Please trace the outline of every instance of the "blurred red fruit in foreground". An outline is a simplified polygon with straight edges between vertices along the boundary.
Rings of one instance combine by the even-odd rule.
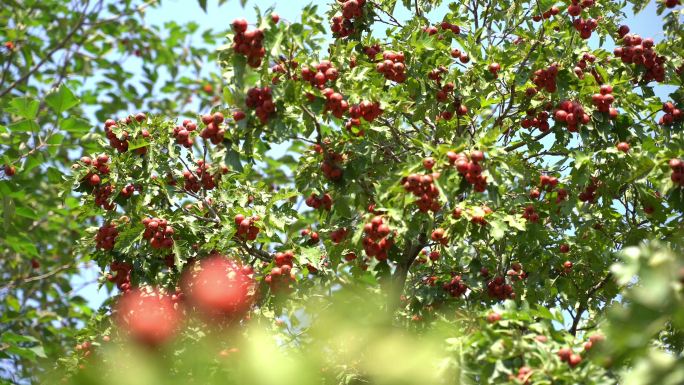
[[[185,289],[192,304],[196,306],[203,314],[215,317],[239,315],[248,309],[251,303],[254,284],[251,274],[251,268],[241,266],[235,262],[222,256],[215,256],[201,262],[198,270],[191,272],[185,281]]]
[[[128,332],[132,339],[144,344],[156,346],[168,341],[176,332],[181,320],[181,315],[175,308],[170,296],[156,292],[148,293],[138,290],[134,290],[123,295],[119,300],[116,306],[116,320],[120,327]]]

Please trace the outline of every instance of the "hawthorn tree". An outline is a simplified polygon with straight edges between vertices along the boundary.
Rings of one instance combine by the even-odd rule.
[[[163,28],[147,24],[144,13],[156,5],[158,1],[28,1],[5,1],[1,8],[0,51],[0,383],[19,383],[37,375],[38,363],[50,363],[72,349],[80,328],[94,313],[72,278],[90,263],[88,256],[76,253],[76,242],[84,236],[83,227],[92,220],[77,216],[78,199],[62,192],[62,174],[68,170],[76,154],[100,151],[101,147],[91,129],[93,123],[135,107],[163,114],[173,114],[211,106],[221,93],[217,75],[206,73],[197,59],[214,60],[213,47],[224,32],[216,33],[207,28],[198,33],[198,24],[169,23]]]
[[[268,325],[283,339],[274,350],[304,355],[316,364],[283,368],[301,383],[506,383],[547,384],[680,383],[684,374],[681,247],[684,171],[681,8],[676,1],[658,3],[666,37],[659,41],[635,34],[622,22],[628,5],[637,13],[646,5],[640,2],[460,1],[444,4],[440,1],[351,0],[332,2],[323,16],[316,5],[303,8],[300,20],[282,20],[270,9],[253,20],[234,19],[226,43],[216,49],[224,87],[221,104],[197,115],[153,113],[141,107],[119,118],[114,113],[101,121],[99,147],[85,153],[68,171],[66,196],[77,193],[82,203],[73,209],[77,218],[98,218],[74,251],[100,265],[103,284],[119,291],[88,324],[73,352],[61,365],[85,383],[114,381],[122,375],[113,355],[98,354],[114,339],[151,347],[169,365],[168,382],[189,377],[204,383],[258,383],[241,370],[259,360],[235,347],[250,337],[250,324]],[[439,336],[443,352],[435,360],[452,369],[425,373],[396,352],[414,352],[408,347],[377,351],[398,360],[379,373],[364,362],[369,351],[351,359],[336,339],[315,340],[327,312],[306,307],[313,303],[335,303],[339,294],[353,292],[346,308],[363,329],[380,324],[415,332],[418,340]],[[417,370],[399,380],[390,373],[407,367]],[[417,363],[435,365],[425,355],[415,354]],[[204,373],[195,363],[204,361],[213,369]],[[215,341],[225,333],[231,332],[225,346]],[[400,7],[410,10],[410,18],[398,17]],[[285,375],[271,380],[283,383],[296,380]],[[212,349],[189,349],[207,343]],[[215,364],[216,357],[235,357]]]

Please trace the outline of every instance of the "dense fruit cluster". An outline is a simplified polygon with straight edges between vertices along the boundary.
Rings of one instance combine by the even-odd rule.
[[[681,110],[675,107],[672,102],[667,102],[663,104],[662,110],[664,114],[659,120],[659,125],[669,125],[675,122],[681,121],[684,116]]]
[[[544,89],[548,92],[554,93],[557,89],[556,80],[559,68],[557,63],[553,63],[546,69],[539,69],[534,72],[534,76],[532,80],[535,85],[538,89]]]
[[[320,168],[324,176],[328,179],[332,181],[337,181],[341,179],[343,175],[343,170],[340,166],[341,163],[344,162],[345,158],[342,154],[337,153],[333,151],[328,151],[322,163]]]
[[[293,265],[294,255],[292,251],[288,250],[288,251],[275,253],[274,261],[277,266],[272,268],[270,273],[265,276],[264,280],[270,287],[274,291],[279,291],[288,290],[290,286],[295,280],[295,275],[292,269]]]
[[[560,103],[558,107],[554,112],[554,118],[557,123],[565,122],[567,125],[569,132],[577,132],[580,124],[586,124],[590,122],[590,117],[584,110],[580,103],[567,100],[565,100]]]
[[[441,209],[441,204],[439,201],[440,192],[434,183],[435,176],[439,174],[410,174],[409,176],[402,178],[401,183],[406,191],[411,193],[418,198],[416,204],[421,212],[426,212],[431,211],[436,212]],[[429,169],[431,169],[434,164],[434,160],[432,160],[432,164]]]
[[[516,297],[510,284],[507,284],[505,278],[501,276],[498,276],[487,282],[487,292],[490,297],[500,300],[503,300]]]
[[[510,375],[511,379],[515,378],[518,382],[516,382],[522,384],[526,385],[530,384],[530,377],[532,376],[533,372],[532,368],[531,368],[527,366],[523,366],[518,369],[518,372],[516,376]]]
[[[592,102],[596,107],[599,112],[608,113],[611,119],[617,118],[618,114],[618,110],[610,105],[616,100],[612,94],[613,90],[612,86],[605,84],[600,86],[600,93],[592,94]]]
[[[316,244],[320,241],[320,237],[318,233],[319,232],[314,231],[310,228],[304,228],[300,233],[302,237],[308,238],[307,240],[307,244],[311,245],[315,245]]]
[[[309,82],[311,85],[320,89],[324,88],[327,82],[334,82],[339,77],[339,73],[337,69],[329,60],[324,60],[319,63],[314,64],[310,67],[304,66],[301,73],[303,80]],[[315,72],[311,69],[315,69]]]
[[[335,230],[330,233],[330,237],[331,241],[335,244],[338,244],[342,242],[347,235],[348,233],[348,229],[346,228],[340,228],[336,230]]]
[[[465,179],[468,183],[474,186],[475,191],[480,192],[484,192],[488,185],[486,176],[482,175],[483,168],[482,170],[481,162],[486,158],[482,151],[475,150],[470,152],[470,160],[467,155],[463,153],[459,153],[454,155],[448,154],[450,163],[454,164],[457,170]]]
[[[436,94],[436,98],[438,101],[443,103],[448,101],[448,98],[450,94],[454,91],[455,87],[454,83],[452,82],[447,82]]]
[[[546,132],[551,128],[548,122],[549,114],[547,111],[541,111],[537,113],[535,110],[528,110],[525,118],[521,122],[521,127],[528,129],[532,127],[538,128],[542,132]]]
[[[387,253],[393,244],[393,240],[388,237],[390,235],[391,231],[390,227],[386,224],[381,216],[376,216],[372,218],[371,222],[365,224],[363,230],[365,235],[362,242],[364,250],[369,257],[375,257],[378,261],[382,261],[386,260],[388,256]]]
[[[574,353],[570,347],[566,347],[561,349],[556,353],[562,362],[567,362],[570,367],[575,367],[582,362],[582,357],[579,355]]]
[[[460,34],[461,30],[459,26],[448,22],[444,21],[440,24],[440,28],[444,31],[451,31],[453,34],[458,35]]]
[[[265,56],[265,50],[262,44],[264,36],[263,31],[260,29],[247,30],[248,24],[245,19],[237,19],[232,22],[232,27],[235,32],[235,34],[232,47],[236,53],[246,56],[248,65],[253,68],[257,68],[261,66],[263,57]]]
[[[651,38],[642,39],[639,35],[625,34],[622,39],[623,46],[614,48],[614,55],[620,58],[623,63],[641,65],[646,69],[642,79],[647,83],[653,80],[662,83],[665,79],[665,67],[666,57],[657,55],[654,49],[655,41]]]
[[[117,137],[116,133],[112,129],[113,127],[117,127],[117,122],[112,119],[105,120],[104,128],[106,136],[109,141],[111,147],[115,148],[118,152],[122,153],[128,151],[128,134],[126,131],[122,131],[120,135],[121,138]]]
[[[381,115],[383,111],[380,106],[379,102],[362,101],[361,103],[349,106],[349,114],[352,120],[362,118],[368,122],[372,122]]]
[[[454,298],[463,296],[466,292],[468,290],[468,286],[464,283],[460,275],[455,275],[449,282],[442,284],[442,288]]]
[[[384,75],[386,79],[399,83],[403,83],[406,79],[405,57],[403,52],[385,51],[383,53],[383,60],[376,65],[377,71]]]
[[[247,94],[246,103],[247,107],[254,109],[257,117],[260,121],[263,124],[267,123],[270,116],[276,111],[276,107],[273,101],[272,92],[269,87],[258,88],[254,87],[255,88],[250,88]]]
[[[593,0],[572,0],[572,4],[567,8],[568,14],[571,16],[576,17],[580,15],[582,10],[588,8],[592,7],[595,3],[595,1]]]
[[[326,100],[324,108],[325,112],[330,112],[337,118],[343,118],[344,114],[348,112],[349,108],[348,101],[344,100],[344,96],[338,92],[335,92],[332,88],[328,88],[323,91],[323,95],[325,96]]]
[[[536,211],[534,206],[533,205],[529,205],[525,207],[522,217],[528,220],[529,222],[534,223],[538,223],[540,218],[539,214]]]
[[[241,214],[237,214],[234,218],[234,222],[237,226],[237,237],[244,240],[254,241],[257,237],[260,231],[260,229],[254,224],[261,219],[259,216],[255,215],[248,218]]]
[[[92,186],[96,186],[100,185],[101,181],[103,175],[109,174],[110,168],[108,164],[109,160],[109,156],[105,154],[102,154],[93,159],[84,156],[80,160],[84,165],[88,166],[88,173],[85,177],[84,180],[88,182]]]
[[[367,1],[364,0],[336,0],[342,4],[342,15],[333,17],[331,27],[334,36],[339,37],[346,37],[352,34],[355,30],[353,24],[354,19],[359,19],[363,17],[363,7]]]
[[[515,262],[511,264],[510,268],[506,273],[510,280],[515,279],[522,280],[528,277],[526,272],[522,270],[522,266],[519,262]]]
[[[109,202],[114,190],[113,186],[107,184],[105,185],[96,186],[93,192],[95,199],[95,205],[109,211],[116,209],[116,204]]]
[[[173,227],[169,226],[167,220],[156,218],[144,218],[141,223],[145,226],[145,230],[143,234],[143,238],[149,241],[151,247],[155,249],[170,248],[172,247],[174,243],[173,236],[175,232]]]
[[[556,6],[552,6],[552,7],[545,11],[540,15],[535,15],[532,17],[533,21],[538,22],[542,20],[543,19],[548,19],[560,13],[560,9]]]
[[[221,177],[221,173],[216,173],[212,175],[210,172],[211,165],[201,160],[197,160],[197,167],[194,173],[189,170],[183,171],[184,185],[184,189],[195,193],[199,192],[201,188],[208,190],[214,189],[220,181]],[[228,168],[224,168],[225,172],[227,172]]]
[[[320,197],[313,193],[308,197],[306,198],[305,203],[308,207],[315,209],[322,209],[327,211],[331,210],[333,203],[332,197],[327,192]]]
[[[598,22],[594,18],[584,19],[579,18],[573,20],[573,27],[579,32],[582,39],[590,39],[592,32],[598,27]]]
[[[210,141],[214,144],[219,144],[223,141],[225,133],[225,129],[220,127],[222,123],[223,123],[225,119],[223,114],[219,112],[216,112],[212,115],[206,114],[201,117],[201,121],[206,127],[200,132],[200,136],[205,139]]]
[[[186,118],[182,123],[182,126],[176,126],[173,131],[173,135],[176,140],[176,143],[181,145],[187,148],[191,148],[194,143],[193,139],[191,138],[190,133],[197,129],[197,125]]]
[[[118,238],[119,232],[114,224],[105,224],[99,228],[97,233],[95,237],[96,245],[96,249],[109,250],[113,249],[117,236]]]
[[[680,159],[671,159],[669,162],[669,166],[672,170],[671,179],[672,181],[680,186],[684,186],[684,162]]]
[[[460,62],[464,64],[468,63],[470,60],[469,56],[466,52],[462,52],[458,49],[452,49],[451,54],[452,58],[457,59],[459,59]]]
[[[127,292],[131,289],[130,276],[133,267],[130,263],[114,261],[110,265],[110,269],[111,273],[107,275],[107,280],[112,283],[116,284],[118,289],[123,292]]]
[[[583,191],[578,194],[578,199],[583,202],[595,203],[597,195],[597,191],[599,184],[598,178],[592,177],[591,182],[587,185]]]
[[[583,79],[584,77],[584,72],[589,66],[595,62],[596,56],[590,53],[584,52],[582,57],[574,68],[574,72],[578,78]],[[596,77],[598,82],[598,76],[592,69],[592,73]]]

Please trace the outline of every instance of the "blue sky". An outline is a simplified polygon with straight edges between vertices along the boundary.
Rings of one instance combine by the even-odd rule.
[[[331,1],[309,0],[249,0],[244,9],[239,5],[239,0],[230,0],[219,8],[217,0],[208,0],[208,7],[206,13],[200,8],[196,0],[162,0],[162,6],[148,9],[146,16],[147,23],[162,27],[166,22],[173,21],[182,24],[189,22],[196,22],[205,27],[218,31],[228,29],[233,19],[243,17],[251,21],[255,20],[255,5],[263,10],[272,6],[283,20],[298,20],[302,8],[311,3],[319,4],[319,12],[323,13]],[[663,38],[661,17],[657,16],[655,2],[651,1],[644,11],[635,17],[628,12],[630,16],[625,22],[630,28],[632,33],[637,33],[644,37],[653,37],[657,43]],[[98,292],[96,284],[88,284],[78,293],[85,297],[94,308],[98,307],[107,296],[104,290]],[[88,282],[95,282],[99,275],[97,269],[85,269],[80,277],[73,280],[74,287],[79,287]],[[433,20],[440,20],[447,11],[446,5],[434,11],[431,15]],[[397,6],[397,19],[402,20],[406,19],[411,15],[407,9]],[[206,63],[206,71],[213,71],[218,72],[218,67],[213,63]],[[667,89],[657,87],[656,92],[660,97],[665,97]],[[606,42],[605,49],[612,50],[612,45]],[[131,66],[126,68],[136,73],[135,67]],[[597,46],[597,41],[590,41],[591,46]]]

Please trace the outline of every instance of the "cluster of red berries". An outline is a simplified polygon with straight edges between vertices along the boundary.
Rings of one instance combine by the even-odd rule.
[[[410,174],[409,176],[402,178],[401,183],[406,191],[411,193],[418,198],[416,204],[421,212],[425,213],[429,211],[436,212],[440,210],[442,205],[439,201],[440,192],[434,183],[435,174]],[[434,159],[430,158],[425,159],[432,159],[430,169],[431,169],[434,164]]]
[[[608,113],[611,119],[617,118],[618,114],[618,110],[610,105],[616,100],[612,94],[613,90],[612,86],[605,84],[600,86],[600,93],[592,94],[592,102],[596,107],[599,112]]]
[[[594,63],[597,57],[591,53],[585,52],[582,57],[574,68],[574,72],[578,78],[583,79],[584,77],[584,71],[589,65]],[[598,74],[596,74],[594,70],[591,70],[598,82]]]
[[[463,153],[453,154],[450,151],[447,155],[449,158],[450,163],[454,164],[458,173],[464,176],[466,181],[474,186],[475,191],[480,192],[484,192],[488,185],[486,176],[482,175],[483,170],[480,163],[486,158],[483,152],[478,150],[470,151],[470,160],[467,155]]]
[[[383,50],[379,44],[375,44],[371,46],[367,46],[363,48],[363,52],[367,55],[370,60],[375,60],[376,56]]]
[[[522,266],[519,262],[515,262],[511,264],[511,268],[507,271],[506,275],[511,279],[515,279],[516,278],[519,280],[523,280],[528,277],[526,272],[522,270]]]
[[[672,170],[671,179],[672,181],[680,186],[684,186],[684,161],[675,158],[669,161],[669,166]]]
[[[128,198],[131,197],[136,190],[137,189],[141,190],[141,188],[140,187],[136,188],[136,186],[132,184],[129,184],[125,186],[120,190],[120,196],[124,198]]]
[[[232,47],[234,51],[247,57],[248,65],[254,68],[260,67],[266,52],[262,44],[264,36],[263,31],[260,29],[247,30],[248,26],[248,22],[244,19],[237,19],[232,22],[232,27],[235,32],[235,34]]]
[[[349,106],[349,114],[352,120],[362,118],[368,122],[372,122],[381,115],[383,111],[380,106],[379,102],[362,101],[361,103]]]
[[[462,52],[458,49],[452,49],[451,54],[452,58],[457,59],[459,59],[460,62],[464,64],[468,63],[470,60],[469,56],[466,52]]]
[[[542,111],[537,113],[535,110],[528,110],[525,118],[521,122],[521,127],[528,129],[532,127],[538,128],[542,132],[546,132],[551,128],[548,122],[549,114],[547,111]]]
[[[128,139],[129,139],[129,135],[127,131],[121,131],[120,137],[111,129],[119,126],[116,121],[112,119],[107,119],[104,126],[106,136],[111,146],[121,153],[126,152],[129,146]],[[134,118],[139,124],[147,120],[147,115],[141,112],[132,117],[130,115],[122,122],[127,125],[132,123]],[[137,154],[145,154],[147,150],[147,147],[142,147],[135,150]],[[148,138],[150,135],[146,128],[141,131],[142,138]]]
[[[214,144],[219,144],[223,141],[225,133],[224,129],[220,127],[225,119],[223,114],[219,112],[216,112],[212,115],[206,114],[201,117],[201,122],[207,126],[200,132],[200,136],[205,139],[210,140]]]
[[[532,17],[533,21],[538,22],[542,20],[543,19],[549,19],[553,16],[557,15],[560,13],[560,9],[556,6],[552,6],[551,8],[545,11],[540,15],[535,15]]]
[[[85,176],[85,180],[92,186],[96,186],[100,185],[101,181],[101,176],[109,174],[110,170],[108,163],[109,161],[109,156],[105,154],[102,154],[93,159],[84,156],[79,160],[85,165],[89,166],[89,173]]]
[[[208,190],[214,189],[221,179],[221,173],[212,174],[209,172],[211,164],[206,163],[202,160],[197,160],[197,167],[194,173],[189,170],[183,171],[184,183],[184,189],[195,193],[199,192],[201,188]],[[227,173],[229,168],[223,167],[221,172]]]
[[[659,123],[661,125],[669,125],[673,123],[681,120],[684,116],[681,110],[675,107],[672,102],[667,102],[663,104],[662,110],[665,114],[660,118]]]
[[[587,342],[585,342],[583,346],[585,351],[587,351],[591,350],[593,346],[602,342],[605,340],[605,336],[601,334],[592,334],[589,338]]]
[[[454,298],[463,296],[466,292],[468,290],[468,286],[464,283],[460,275],[455,275],[449,282],[442,284],[442,288]]]
[[[314,64],[310,67],[304,66],[301,73],[303,80],[309,82],[313,86],[323,89],[328,81],[333,82],[338,79],[339,75],[337,68],[328,60],[324,60],[319,63]],[[311,68],[315,68],[314,72]]]
[[[124,293],[130,291],[131,287],[130,278],[130,274],[133,267],[130,263],[124,262],[113,261],[110,266],[111,273],[107,275],[108,281],[116,284],[117,288]]]
[[[592,32],[598,27],[598,22],[594,18],[584,19],[579,18],[573,20],[573,27],[579,32],[582,39],[590,39]]]
[[[436,98],[438,101],[443,103],[448,101],[449,94],[453,92],[455,88],[455,86],[453,82],[447,82],[436,94]]]
[[[290,288],[290,285],[295,279],[294,271],[292,270],[294,257],[293,251],[277,252],[274,259],[276,267],[272,268],[270,273],[263,279],[270,286],[271,290],[278,291],[286,290]]]
[[[386,260],[388,256],[387,253],[393,244],[392,239],[388,238],[391,232],[390,227],[386,224],[381,216],[376,216],[372,218],[371,222],[365,224],[363,229],[365,236],[362,241],[364,250],[369,257],[374,257],[379,261]]]
[[[345,37],[351,35],[354,31],[353,20],[363,18],[363,7],[367,1],[363,0],[336,0],[342,4],[342,15],[333,17],[332,22],[331,29],[334,35],[338,37]]]
[[[562,362],[567,362],[569,366],[574,368],[582,362],[582,358],[579,354],[575,354],[571,348],[566,347],[561,349],[556,353]]]
[[[156,218],[144,218],[141,223],[145,226],[145,230],[143,234],[143,238],[149,241],[151,247],[156,249],[165,248],[171,248],[174,243],[173,236],[175,232],[173,227],[169,226],[167,220]]]
[[[595,2],[594,0],[572,0],[572,4],[567,8],[568,14],[571,16],[576,17],[580,15],[582,10],[594,6]]]
[[[348,233],[348,229],[346,228],[340,228],[336,230],[335,230],[330,233],[330,237],[331,241],[335,244],[338,244],[342,242],[347,235]]]
[[[673,8],[676,6],[681,4],[681,0],[665,0],[665,6],[668,8]]]
[[[441,21],[440,28],[444,31],[451,31],[453,34],[458,35],[460,34],[461,30],[459,26],[448,22],[447,21],[443,21],[442,23]]]
[[[532,223],[538,223],[540,218],[539,214],[536,211],[534,206],[532,205],[527,205],[524,210],[522,217]]]
[[[320,197],[313,193],[304,201],[307,206],[317,210],[318,209],[322,209],[327,211],[331,210],[333,203],[332,197],[327,192]]]
[[[510,284],[507,284],[505,278],[501,276],[497,276],[491,280],[487,284],[487,292],[490,297],[500,300],[503,300],[516,297]]]
[[[580,103],[575,101],[563,100],[553,114],[556,122],[562,122],[567,123],[569,133],[570,132],[577,132],[579,124],[586,124],[590,122],[590,117],[584,110]]]
[[[654,49],[655,44],[652,38],[642,39],[639,35],[625,34],[622,38],[623,47],[615,47],[614,52],[615,56],[621,58],[623,63],[630,64],[643,65],[645,72],[642,79],[646,82],[654,80],[662,83],[665,79],[665,67],[666,57],[657,55]]]
[[[322,172],[326,178],[332,181],[337,181],[341,179],[343,175],[343,169],[338,165],[344,161],[344,155],[330,151],[327,154],[327,155],[322,163],[320,168]]]
[[[247,107],[254,109],[257,117],[263,125],[266,123],[271,115],[275,112],[276,108],[273,101],[272,92],[269,87],[258,88],[254,87],[255,88],[250,88],[247,94],[246,103]]]
[[[319,236],[318,232],[314,231],[310,228],[304,228],[300,233],[302,237],[308,237],[307,244],[313,245],[317,244],[320,240],[320,236]]]
[[[518,369],[518,371],[517,375],[513,376],[512,374],[508,376],[511,380],[516,379],[518,383],[526,385],[530,384],[530,377],[532,376],[533,372],[532,368],[531,368],[527,366],[523,366]]]
[[[448,242],[448,237],[444,236],[446,235],[446,231],[442,228],[437,228],[432,231],[431,236],[431,240],[435,242],[437,242],[445,246]]]
[[[556,79],[558,73],[559,67],[557,63],[553,63],[545,69],[539,69],[534,72],[533,82],[538,89],[544,89],[548,92],[552,93],[557,90]]]
[[[336,118],[343,118],[344,114],[348,112],[349,106],[348,102],[344,100],[344,96],[330,88],[327,88],[322,92],[326,99],[324,110],[326,112],[330,111]]]
[[[591,182],[587,185],[583,191],[578,194],[578,199],[583,202],[595,203],[597,195],[597,190],[599,186],[598,178],[592,177]]]
[[[95,238],[96,244],[96,249],[109,250],[113,249],[117,236],[118,238],[119,232],[114,224],[105,224],[99,228]]]
[[[495,63],[490,63],[488,67],[488,71],[495,77],[498,77],[498,73],[501,69],[501,65],[499,63],[493,62]]]
[[[559,181],[557,177],[544,174],[540,175],[540,186],[541,188],[547,190],[545,191],[550,191],[552,190],[558,185]],[[537,190],[537,194],[533,194],[534,190],[531,194],[531,199],[535,199],[539,197],[539,193]],[[536,198],[533,197],[536,195]]]
[[[110,202],[110,198],[114,190],[113,186],[106,184],[108,185],[97,186],[93,191],[95,198],[95,204],[100,207],[106,210],[110,211],[116,208],[116,205],[112,202]]]
[[[182,123],[182,126],[176,126],[173,131],[173,135],[176,140],[176,143],[182,145],[187,148],[191,148],[194,143],[193,139],[191,138],[190,133],[197,129],[197,125],[186,118]]]
[[[255,222],[259,221],[260,217],[256,215],[248,218],[241,214],[237,214],[234,218],[234,221],[237,226],[237,235],[240,239],[252,241],[256,239],[260,231],[260,230],[255,224]]]
[[[377,71],[384,75],[386,79],[399,83],[403,83],[406,79],[405,57],[403,52],[385,51],[383,53],[383,60],[376,65]]]

